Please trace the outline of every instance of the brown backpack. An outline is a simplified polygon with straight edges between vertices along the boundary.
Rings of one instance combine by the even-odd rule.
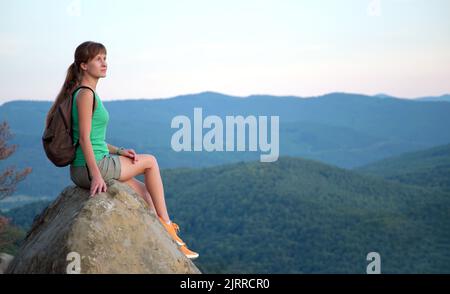
[[[84,86],[79,86],[72,92],[71,96],[66,99],[62,102],[60,104],[49,120],[48,126],[46,126],[42,137],[42,141],[45,152],[50,161],[60,168],[71,164],[75,158],[75,152],[80,142],[73,143],[72,115],[73,95],[79,88],[86,88],[91,90],[94,96],[93,108],[92,112],[94,113],[95,105],[95,92],[90,87]]]

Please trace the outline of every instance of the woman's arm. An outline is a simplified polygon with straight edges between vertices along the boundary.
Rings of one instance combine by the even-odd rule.
[[[110,144],[107,143],[108,149],[110,154],[116,154],[127,157],[128,157],[132,159],[134,164],[137,160],[138,161],[137,155],[133,149],[125,149],[122,147],[119,148]],[[116,152],[119,150],[119,153]]]
[[[93,101],[92,96],[92,92],[87,89],[81,89],[76,100],[78,110],[79,120],[80,135],[79,140],[80,145],[86,161],[87,165],[92,176],[101,176],[100,170],[97,165],[92,145],[90,138],[92,117],[92,105]]]
[[[107,142],[108,149],[110,154],[117,154],[117,152],[119,149],[119,148],[115,146],[108,143]]]

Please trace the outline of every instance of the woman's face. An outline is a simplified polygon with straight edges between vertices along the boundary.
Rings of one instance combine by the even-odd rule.
[[[100,53],[89,61],[88,62],[87,64],[82,64],[82,69],[86,71],[84,72],[96,78],[101,78],[106,77],[107,64],[106,59],[106,54]]]

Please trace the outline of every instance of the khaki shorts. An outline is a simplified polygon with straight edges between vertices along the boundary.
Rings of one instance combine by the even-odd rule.
[[[97,161],[97,165],[104,180],[106,181],[112,179],[118,180],[120,177],[121,169],[120,160],[118,155],[113,155],[109,154],[104,156],[103,159]],[[70,168],[70,172],[71,180],[78,186],[86,189],[90,189],[91,183],[91,175],[86,164],[85,166],[79,166],[75,167],[71,165]]]

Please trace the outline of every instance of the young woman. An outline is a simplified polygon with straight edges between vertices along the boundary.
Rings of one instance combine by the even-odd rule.
[[[198,257],[198,253],[189,250],[186,245],[177,234],[179,226],[171,221],[166,208],[163,185],[158,164],[155,156],[148,154],[136,154],[133,149],[118,148],[105,142],[106,130],[109,118],[109,114],[96,92],[96,87],[99,79],[106,77],[107,66],[106,57],[106,48],[100,43],[88,41],[81,44],[76,48],[74,61],[68,69],[66,79],[47,117],[47,121],[61,101],[69,96],[78,86],[85,86],[91,88],[95,93],[95,108],[93,112],[94,99],[92,90],[83,87],[73,93],[73,131],[74,141],[79,140],[79,145],[76,151],[76,156],[70,167],[71,180],[78,186],[90,190],[91,197],[97,193],[106,192],[107,188],[105,180],[115,179],[127,184],[139,194],[148,204],[151,209],[155,211],[164,227],[179,246],[180,250],[189,258],[193,259]],[[145,184],[133,177],[144,173]]]

